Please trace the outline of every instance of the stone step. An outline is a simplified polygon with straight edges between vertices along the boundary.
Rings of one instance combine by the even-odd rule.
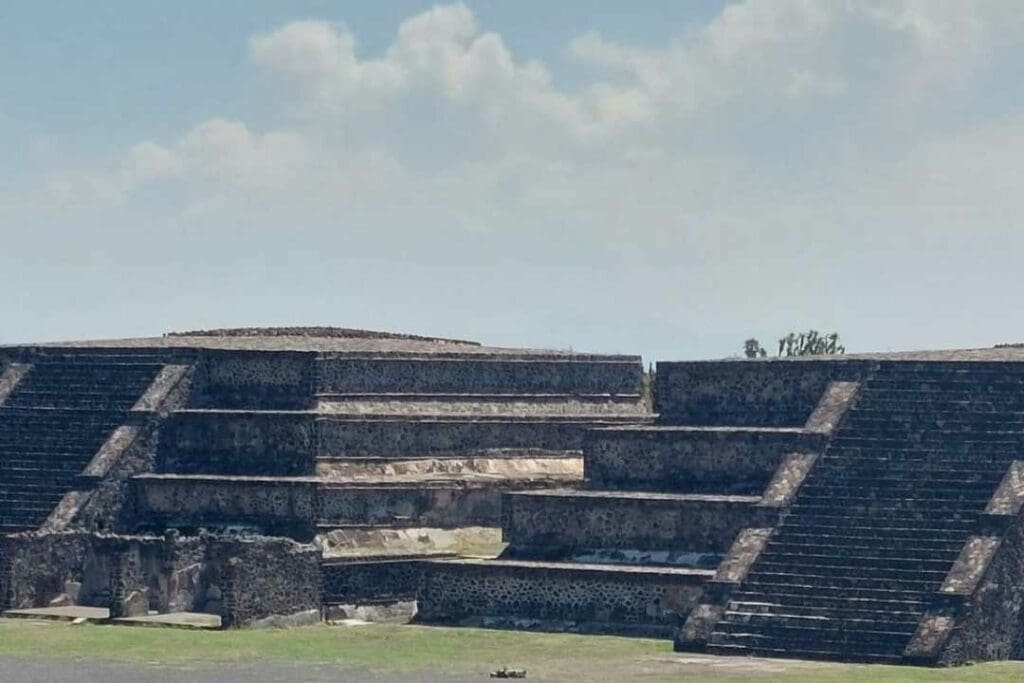
[[[817,529],[832,529],[845,535],[875,534],[886,535],[890,533],[902,536],[917,533],[931,534],[946,533],[952,538],[955,534],[973,531],[981,510],[969,511],[926,510],[916,515],[907,513],[897,516],[887,514],[886,509],[875,515],[859,511],[853,513],[840,507],[833,508],[826,505],[803,505],[799,502],[793,504],[783,521],[785,529],[812,528]]]
[[[876,565],[883,562],[885,566],[900,569],[914,569],[918,567],[936,570],[948,570],[959,553],[959,549],[945,550],[926,549],[910,550],[892,548],[887,552],[868,545],[850,552],[850,548],[839,547],[827,548],[781,544],[770,541],[762,553],[764,557],[780,563],[799,562],[812,566],[828,562],[841,562],[850,567]]]
[[[942,566],[898,567],[887,563],[855,564],[833,558],[811,560],[807,557],[789,558],[779,557],[772,553],[767,553],[760,556],[756,565],[757,578],[763,579],[769,576],[776,577],[782,576],[808,578],[809,584],[817,584],[820,578],[826,585],[838,585],[836,581],[848,581],[858,586],[860,581],[885,582],[929,583],[944,580],[953,563],[946,563]]]
[[[934,434],[929,437],[912,440],[908,439],[905,434],[893,435],[887,437],[871,434],[842,432],[831,441],[832,448],[856,448],[864,451],[946,453],[972,453],[979,450],[990,455],[1012,454],[1020,442],[1019,434],[1007,439],[1005,434],[992,439],[981,439],[975,434],[966,439],[954,440],[948,435]]]
[[[13,473],[11,474],[38,472],[62,472],[77,473],[81,468],[81,463],[74,459],[67,460],[53,459],[42,462],[37,459],[27,459],[5,458],[0,461],[0,472]]]
[[[39,490],[39,491],[15,493],[10,491],[0,493],[0,499],[12,507],[4,513],[11,514],[19,511],[38,511],[43,510],[47,512],[52,508],[54,500],[60,498],[64,493],[60,491],[53,491]]]
[[[807,484],[834,481],[841,483],[849,482],[859,485],[875,481],[880,486],[895,485],[913,478],[917,481],[927,481],[936,486],[947,486],[959,481],[978,485],[999,479],[1012,461],[1004,457],[984,461],[980,458],[962,458],[956,459],[938,455],[927,459],[921,456],[905,457],[899,454],[866,455],[834,449],[818,461],[816,468]]]
[[[903,572],[891,571],[889,576],[871,576],[865,566],[856,570],[845,568],[804,567],[794,568],[779,568],[771,567],[768,558],[761,558],[746,579],[750,587],[766,590],[771,586],[800,586],[815,591],[820,588],[858,590],[884,590],[905,593],[925,593],[939,589],[947,572]]]
[[[856,622],[844,620],[812,619],[771,615],[763,615],[763,618],[748,622],[724,619],[716,625],[714,632],[741,635],[753,635],[771,638],[787,638],[795,642],[819,641],[846,643],[855,647],[869,645],[880,646],[884,649],[898,646],[893,641],[901,640],[898,652],[902,651],[918,624],[910,622]]]
[[[1010,423],[1015,424],[1024,420],[1024,410],[994,412],[990,410],[975,410],[973,404],[955,405],[945,409],[939,405],[917,405],[904,403],[901,407],[890,405],[882,407],[874,403],[861,404],[853,408],[847,414],[843,425],[881,423],[913,423],[919,421],[932,421],[971,424],[995,424]]]
[[[976,369],[963,373],[926,375],[918,373],[901,373],[893,374],[877,373],[866,381],[866,389],[873,395],[894,390],[920,389],[927,390],[949,389],[954,390],[958,388],[968,389],[1003,388],[1011,389],[1020,388],[1024,383],[1024,377],[1018,373],[987,373]]]
[[[943,576],[949,571],[955,558],[948,559],[943,557],[925,556],[918,558],[902,558],[880,555],[862,555],[858,556],[817,554],[813,555],[781,552],[770,546],[761,554],[757,568],[771,571],[792,570],[796,568],[817,571],[828,569],[845,573],[862,572],[866,576],[897,576],[910,573],[931,576],[939,574]]]
[[[848,472],[823,470],[813,473],[800,489],[800,494],[819,497],[833,495],[840,499],[851,498],[850,494],[858,491],[879,500],[909,500],[952,499],[987,500],[1001,481],[1003,475],[996,471],[983,478],[965,478],[957,488],[954,480],[937,481],[926,472],[917,473],[911,472],[889,473],[889,476],[879,476],[874,485],[869,485],[870,479],[861,473],[854,477],[844,477]]]
[[[805,482],[799,492],[801,497],[814,496],[831,496],[848,497],[844,494],[854,491],[870,491],[873,498],[913,497],[918,496],[923,492],[942,498],[950,497],[959,498],[965,497],[987,499],[999,484],[1001,477],[987,476],[983,478],[966,478],[958,481],[950,476],[940,478],[932,477],[926,472],[913,474],[909,473],[887,476],[881,473],[874,481],[863,475],[852,477],[836,472],[816,472],[811,481]]]
[[[1018,383],[973,384],[962,382],[932,382],[928,383],[898,382],[880,382],[866,387],[857,403],[858,407],[888,406],[902,402],[904,409],[907,405],[928,404],[940,407],[971,403],[977,401],[990,403],[995,406],[1010,406],[1019,408],[1022,386]]]
[[[935,588],[910,588],[904,589],[897,586],[875,585],[867,586],[833,585],[822,583],[812,585],[798,581],[785,581],[773,579],[761,582],[753,571],[743,585],[743,593],[736,596],[754,593],[762,595],[771,601],[781,601],[783,595],[792,596],[785,599],[786,604],[800,597],[811,599],[823,598],[848,600],[855,598],[875,600],[881,602],[924,602],[932,596]]]
[[[812,606],[743,600],[730,600],[727,605],[727,614],[746,615],[802,616],[829,619],[848,619],[879,623],[885,622],[918,624],[924,612],[923,608],[911,608],[915,605],[908,604],[905,609],[898,604],[894,610],[892,604],[888,604],[882,609],[876,609],[870,605]]]
[[[0,486],[12,488],[16,485],[23,490],[64,490],[68,484],[74,481],[77,471],[61,471],[57,470],[47,471],[39,470],[30,472],[20,471],[14,471],[4,468],[0,473]]]
[[[1007,431],[942,432],[932,429],[922,429],[909,434],[906,430],[863,430],[862,434],[869,434],[874,443],[865,443],[862,439],[860,445],[881,450],[893,450],[910,447],[918,449],[929,449],[946,452],[976,452],[980,450],[994,455],[1006,453],[1024,443],[1024,430]],[[850,445],[845,441],[838,441],[836,445],[843,446]]]
[[[160,353],[137,353],[127,354],[123,353],[95,354],[76,353],[70,354],[54,354],[43,352],[28,360],[34,367],[49,368],[53,369],[62,367],[79,368],[86,366],[132,367],[139,366],[162,366],[166,361],[166,354]]]
[[[887,486],[910,480],[942,486],[949,485],[959,480],[969,484],[981,485],[992,482],[999,482],[1012,461],[1008,458],[1001,458],[997,461],[985,463],[974,462],[970,460],[934,459],[929,460],[876,457],[875,458],[850,456],[840,465],[830,459],[822,459],[806,484],[834,481],[838,484],[865,485],[877,480],[879,486]]]
[[[863,556],[868,557],[875,553],[882,557],[905,557],[909,559],[924,557],[954,555],[959,553],[962,547],[961,542],[926,539],[844,538],[814,534],[802,534],[788,529],[786,534],[774,537],[769,542],[767,548],[775,552],[797,555],[811,555],[822,554],[844,556]]]
[[[794,607],[843,611],[850,610],[863,610],[883,612],[918,612],[922,614],[928,609],[932,595],[925,594],[903,595],[888,591],[877,594],[856,596],[837,591],[809,592],[803,589],[792,591],[785,590],[775,587],[770,591],[750,589],[745,586],[732,592],[731,601],[782,605],[787,608]]]
[[[957,361],[917,360],[885,360],[878,363],[874,371],[873,376],[915,376],[921,374],[931,374],[949,376],[996,376],[1019,375],[1024,373],[1024,367],[1019,363],[1000,360],[961,360]]]
[[[790,511],[802,510],[813,511],[835,510],[840,514],[862,514],[869,511],[873,515],[885,510],[897,513],[962,512],[982,512],[996,486],[992,486],[983,491],[924,491],[922,487],[911,495],[926,497],[906,497],[906,493],[898,491],[874,491],[858,496],[854,488],[800,490],[796,501]]]
[[[771,612],[753,612],[727,609],[722,618],[723,623],[748,626],[758,630],[774,632],[777,628],[807,628],[826,632],[831,631],[859,631],[866,630],[870,632],[901,633],[909,637],[916,629],[920,620],[920,615],[909,613],[902,613],[898,618],[889,613],[796,613],[787,611]]]
[[[910,638],[907,634],[882,631],[851,631],[840,633],[823,633],[814,629],[780,628],[769,633],[750,632],[749,628],[745,628],[734,625],[720,624],[721,629],[713,632],[709,641],[709,651],[713,653],[724,653],[724,646],[732,646],[752,654],[773,654],[817,659],[869,661],[876,662],[898,662]]]
[[[798,646],[789,646],[785,643],[768,643],[732,642],[719,635],[707,648],[708,653],[729,656],[785,657],[812,660],[835,661],[852,661],[868,663],[897,663],[901,661],[901,656],[873,653],[853,653],[844,648],[828,649],[816,645],[817,649]]]
[[[30,428],[42,425],[49,425],[59,429],[69,424],[88,425],[103,425],[120,418],[128,413],[113,411],[85,411],[52,409],[19,409],[4,407],[0,409],[0,420],[9,429]]]
[[[995,440],[1012,440],[1024,433],[1024,422],[999,421],[971,422],[956,422],[949,420],[934,419],[929,421],[923,420],[901,422],[896,420],[858,420],[844,426],[850,430],[880,438],[893,438],[904,439],[909,443],[915,443],[941,440],[945,442],[983,442]]]
[[[925,530],[918,529],[880,530],[876,528],[856,528],[816,527],[809,525],[799,525],[792,523],[778,530],[772,542],[778,545],[792,543],[798,546],[814,545],[841,548],[861,548],[865,547],[894,548],[905,547],[909,549],[920,548],[922,552],[932,547],[948,550],[955,547],[958,552],[969,533],[965,531]]]
[[[605,490],[555,490],[505,493],[502,501],[504,538],[513,546],[571,550],[577,548],[672,550],[702,553],[725,553],[743,528],[773,524],[777,512],[759,506],[760,497]]]

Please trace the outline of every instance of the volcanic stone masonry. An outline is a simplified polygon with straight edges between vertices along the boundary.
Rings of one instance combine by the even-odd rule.
[[[112,618],[185,613],[216,615],[224,627],[411,615],[422,622],[672,637],[680,650],[943,665],[1024,655],[1024,348],[831,357],[658,363],[651,404],[640,357],[487,347],[468,341],[322,327],[209,330],[151,338],[0,347],[0,609],[76,605],[103,608]]]

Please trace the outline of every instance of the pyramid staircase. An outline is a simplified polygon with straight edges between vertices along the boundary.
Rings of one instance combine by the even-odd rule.
[[[959,590],[956,577],[971,573],[976,584],[992,554],[980,556],[974,548],[997,549],[1020,506],[1022,487],[1016,461],[1024,451],[1024,366],[1006,363],[881,362],[871,374],[824,454],[813,467],[781,522],[737,588],[732,591],[707,641],[708,652],[881,662],[938,661],[955,624],[962,622],[972,589]],[[1018,500],[1002,518],[993,513],[994,494],[1003,490]]]
[[[610,427],[590,431],[584,446],[585,483],[582,488],[508,493],[504,495],[502,530],[508,548],[496,559],[442,559],[424,563],[424,576],[419,597],[419,619],[426,622],[498,627],[531,628],[667,637],[674,633],[739,545],[771,526],[828,438],[828,430],[819,427],[813,399],[801,417],[809,423],[801,427],[681,425],[662,419],[659,424]],[[850,396],[850,384],[839,383],[825,391],[826,398],[843,408],[842,395]]]
[[[131,408],[146,390],[164,364],[155,358],[104,354],[72,354],[37,356],[0,407],[0,533],[10,533],[35,529],[44,521],[64,495],[75,487],[76,478],[118,426],[125,422]]]

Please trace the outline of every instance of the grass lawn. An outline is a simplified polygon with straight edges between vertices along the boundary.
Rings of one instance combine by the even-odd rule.
[[[866,681],[877,683],[901,681],[1024,682],[1024,663],[997,663],[942,670],[901,667],[846,665],[779,660],[716,657],[675,654],[667,641],[573,635],[389,625],[314,627],[284,630],[196,632],[170,629],[115,626],[74,626],[64,623],[0,619],[0,657],[43,659],[70,658],[170,666],[263,661],[324,663],[369,671],[483,675],[502,666],[528,669],[530,680],[606,681],[611,680],[674,681],[713,681],[736,680],[831,682]]]

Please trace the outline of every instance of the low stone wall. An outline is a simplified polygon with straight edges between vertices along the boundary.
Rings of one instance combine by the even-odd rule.
[[[417,619],[425,622],[547,628],[565,628],[582,631],[665,637],[669,636],[699,599],[706,576],[699,573],[686,574],[678,571],[579,565],[544,566],[536,563],[449,561],[423,562],[424,575]]]
[[[830,358],[811,360],[753,360],[674,362],[658,362],[654,392],[654,411],[660,414],[659,424],[762,426],[773,427],[803,427],[830,381],[860,381],[872,365],[867,361]]]
[[[112,575],[108,554],[100,548],[109,547],[108,537],[79,532],[31,533],[12,535],[0,540],[0,555],[5,556],[8,569],[5,590],[7,608],[26,608],[47,606],[56,600],[89,606],[107,607],[111,599]]]
[[[403,486],[323,485],[318,488],[318,521],[323,524],[411,526],[429,526],[447,528],[462,526],[498,526],[501,518],[501,496],[504,488],[500,482],[468,483],[452,482]]]
[[[318,362],[317,389],[319,393],[359,394],[378,393],[541,394],[639,394],[644,369],[639,357],[627,357],[596,360],[510,358],[506,359],[443,358],[343,357],[325,357]]]
[[[188,411],[175,413],[164,422],[158,452],[158,471],[185,474],[259,475],[264,476],[298,476],[315,472],[316,444],[315,420],[312,413],[294,412]]]
[[[410,600],[417,597],[422,577],[422,568],[420,563],[406,559],[334,562],[322,564],[323,594],[325,603],[342,604]]]
[[[534,448],[556,451],[577,451],[581,449],[586,431],[591,428],[611,424],[593,420],[541,419],[503,419],[410,420],[404,419],[320,419],[318,423],[320,435],[320,452],[322,456],[339,457],[367,457],[394,458],[479,452],[486,449]]]
[[[13,552],[12,539],[4,535],[0,535],[0,611],[10,608],[12,604],[13,596]]]
[[[309,479],[264,479],[252,477],[217,477],[158,475],[143,475],[134,480],[140,518],[158,527],[167,526],[187,527],[208,525],[215,526],[236,524],[283,532],[304,537],[311,533],[311,526],[317,511],[316,481]]]
[[[459,482],[427,482],[405,484],[326,484],[310,478],[280,479],[249,477],[217,477],[165,475],[141,475],[134,480],[139,518],[154,527],[246,526],[305,539],[316,525],[368,525],[453,527],[466,526],[498,526],[501,516],[501,493],[511,487],[538,487],[546,485],[543,480]]]
[[[302,352],[224,351],[204,350],[196,368],[190,406],[198,408],[212,407],[227,408],[304,409],[312,404],[315,381],[315,354]]]
[[[584,474],[592,488],[721,493],[760,495],[788,452],[817,452],[825,447],[826,435],[794,429],[725,428],[715,429],[692,429],[668,427],[624,427],[597,430],[588,433],[585,447]]]
[[[243,627],[273,615],[294,615],[315,612],[318,620],[322,605],[322,582],[319,551],[312,545],[299,544],[285,538],[248,538],[232,539],[224,538],[208,543],[208,560],[219,572],[211,572],[211,580],[218,579],[224,598],[223,625],[231,627]]]
[[[112,617],[141,615],[152,609],[163,612],[202,611],[221,615],[225,625],[243,626],[265,617],[321,610],[320,553],[316,547],[281,538],[254,537],[180,536],[172,532],[161,536],[122,536],[71,532],[22,534],[0,539],[0,586],[6,607],[25,608],[46,606],[57,600],[64,604],[76,604],[110,608]]]
[[[757,525],[774,516],[771,512],[758,506],[756,498],[699,496],[682,500],[679,496],[650,493],[611,494],[581,491],[577,492],[539,492],[506,494],[503,500],[503,539],[514,547],[531,546],[567,553],[577,549],[618,549],[667,550],[723,554],[728,550],[737,534],[744,527]]]

